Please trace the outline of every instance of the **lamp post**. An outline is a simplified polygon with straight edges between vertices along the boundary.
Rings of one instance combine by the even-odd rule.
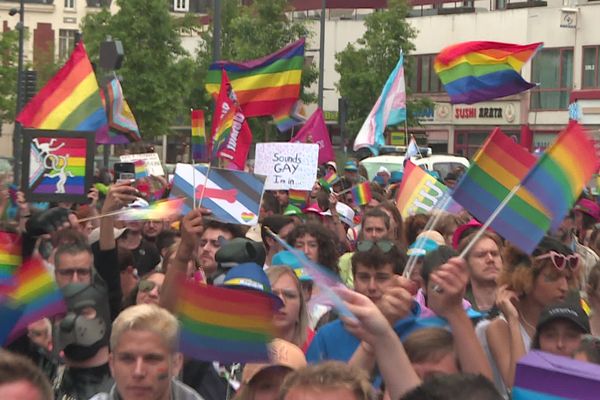
[[[325,41],[325,20],[326,4],[326,0],[322,0],[322,3],[320,19],[320,36],[319,59],[319,70],[318,93],[318,107],[323,110],[323,99],[324,77],[324,61],[325,53],[324,49]]]
[[[18,115],[23,106],[24,91],[23,82],[23,69],[24,47],[24,0],[20,0],[19,9],[14,8],[9,11],[9,15],[13,16],[19,12],[19,22],[16,26],[19,31],[18,56],[17,87],[16,116]],[[13,136],[14,180],[17,185],[20,181],[21,165],[21,127],[20,123],[15,122]]]

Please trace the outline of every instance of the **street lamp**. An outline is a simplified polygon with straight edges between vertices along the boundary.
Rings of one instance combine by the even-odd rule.
[[[24,0],[20,0],[19,9],[13,8],[9,10],[9,15],[13,16],[19,13],[19,22],[16,27],[19,31],[18,65],[17,84],[16,116],[21,110],[24,96],[22,83],[23,79],[24,38]],[[17,185],[20,181],[21,163],[21,150],[20,146],[21,136],[21,127],[20,123],[15,122],[13,137],[14,180]]]

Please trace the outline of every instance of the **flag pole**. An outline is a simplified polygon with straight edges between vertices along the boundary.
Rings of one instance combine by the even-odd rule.
[[[194,109],[190,108],[191,122],[190,151],[192,167],[193,167],[192,175],[193,193],[193,209],[196,209],[196,187],[195,174],[196,170],[195,165],[195,161],[193,151],[193,128],[194,130],[193,123],[194,123],[192,114]]]

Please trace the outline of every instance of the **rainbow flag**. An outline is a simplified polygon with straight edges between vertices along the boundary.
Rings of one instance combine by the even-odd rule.
[[[174,199],[163,200],[156,202],[145,208],[130,208],[118,215],[118,219],[124,221],[149,220],[165,220],[181,216],[185,200],[184,198],[172,198]]]
[[[403,179],[396,195],[396,205],[403,218],[407,218],[409,215],[428,213],[432,211],[440,201],[448,192],[448,188],[425,171],[407,159],[403,173]],[[451,205],[447,205],[446,209]]]
[[[537,86],[525,81],[519,73],[525,63],[529,61],[541,47],[544,43],[536,43],[525,45],[519,45],[495,42],[479,41],[470,41],[456,44],[443,49],[436,58],[434,68],[445,88],[453,104],[460,103],[471,104],[516,94]]]
[[[208,153],[206,137],[204,113],[202,110],[191,110],[191,136],[192,158],[195,162],[208,162]]]
[[[368,182],[364,182],[355,186],[350,190],[353,197],[354,203],[357,205],[363,205],[368,204],[372,197],[370,183]]]
[[[334,171],[330,171],[329,173],[322,178],[318,179],[322,187],[327,190],[330,190],[333,184],[335,184],[339,179],[338,175]]]
[[[303,38],[275,52],[262,58],[243,62],[219,61],[210,65],[206,81],[205,90],[215,97],[220,92],[221,70],[226,70],[240,105],[247,117],[277,115],[281,124],[285,118],[282,114],[290,114],[299,98],[301,86],[301,79],[304,57],[305,39]]]
[[[0,282],[10,281],[14,275],[15,271],[22,262],[22,239],[20,235],[14,233],[4,232],[0,232]]]
[[[268,360],[267,343],[274,337],[275,331],[273,324],[273,299],[258,292],[204,285],[186,280],[182,285],[176,308],[176,312],[181,323],[180,348],[184,355],[201,360],[229,363],[240,362],[259,362]]]
[[[307,191],[293,189],[289,189],[288,193],[288,197],[289,203],[290,203],[302,209],[307,203],[309,192]]]
[[[512,189],[523,180],[536,162],[536,157],[503,133],[500,129],[496,128],[488,138],[474,158],[469,169],[455,187],[452,197],[470,212],[474,217],[483,222],[488,219]],[[537,240],[532,232],[546,232],[547,228],[548,211],[528,192],[524,189],[520,189],[490,226],[505,238],[511,240],[516,245],[522,244],[528,249],[537,245]]]
[[[95,75],[82,41],[77,44],[69,59],[57,73],[22,110],[16,118],[24,127],[53,130],[95,131],[101,129],[106,129],[108,123]]]
[[[285,109],[281,109],[273,115],[274,122],[280,132],[284,132],[290,129],[295,126],[306,123],[307,119],[305,110],[302,103],[299,99],[292,107]]]
[[[146,164],[147,163],[143,160],[135,160],[134,163],[135,177],[136,181],[137,179],[141,179],[149,176],[148,170]]]
[[[600,165],[600,160],[596,151],[595,142],[577,122],[571,121],[567,127],[559,136],[555,142],[543,153],[527,176],[523,180],[522,185],[531,195],[539,201],[547,211],[549,219],[544,226],[543,232],[528,232],[530,237],[537,233],[536,243],[527,248],[520,243],[513,243],[525,251],[532,252],[548,229],[556,230],[559,226],[593,174],[597,172]]]
[[[13,326],[8,340],[10,341],[25,332],[29,324],[45,317],[52,317],[66,312],[67,308],[60,290],[57,286],[53,276],[47,271],[41,259],[37,258],[31,258],[24,263],[16,272],[14,277],[15,285],[5,298],[3,302],[3,307],[12,304],[22,308],[22,314],[16,325]]]

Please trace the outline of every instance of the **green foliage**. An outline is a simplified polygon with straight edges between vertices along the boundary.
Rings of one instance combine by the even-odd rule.
[[[222,6],[221,59],[237,61],[242,61],[259,58],[278,50],[302,37],[309,37],[309,32],[303,23],[288,20],[285,14],[289,3],[285,0],[254,0],[251,6],[241,7],[238,0],[222,0]],[[197,70],[194,76],[203,79],[212,60],[212,26],[203,35],[204,43],[197,49]],[[254,118],[249,120],[255,141],[276,140],[279,134],[270,117]],[[318,74],[316,66],[311,64],[304,67],[302,77],[302,86],[304,90],[317,80]],[[212,106],[209,102],[209,96],[202,87],[201,91],[196,92],[192,102],[208,110],[212,115]],[[316,101],[314,95],[307,93],[303,90],[301,96],[302,100],[306,102]]]
[[[107,9],[95,14],[90,14],[85,17],[82,29],[89,56],[94,61],[98,60],[100,43],[109,36],[122,42],[124,51],[124,59],[122,67],[117,73],[122,76],[122,84],[125,96],[135,115],[143,137],[167,134],[177,117],[189,113],[188,94],[190,90],[190,78],[193,72],[193,61],[181,45],[180,31],[194,28],[190,18],[176,20],[169,12],[168,3],[163,0],[118,0],[119,12],[111,16]],[[103,76],[97,71],[98,77]]]
[[[406,72],[411,69],[410,61],[407,56],[415,48],[411,40],[415,38],[417,33],[406,20],[408,13],[408,7],[405,0],[389,0],[387,10],[377,11],[367,16],[365,20],[366,31],[356,44],[350,44],[342,51],[336,54],[336,70],[340,75],[340,81],[336,85],[342,97],[346,98],[348,102],[348,116],[347,127],[352,136],[356,134],[375,103],[388,77],[398,61],[401,49],[404,53],[405,77],[410,75]],[[411,116],[414,111],[430,104],[427,100],[408,101],[407,108],[409,125],[414,125],[417,121]]]
[[[0,32],[0,54],[2,55],[0,63],[0,128],[3,122],[11,122],[15,119],[16,99],[17,73],[18,57],[18,30],[11,30],[4,32]]]

